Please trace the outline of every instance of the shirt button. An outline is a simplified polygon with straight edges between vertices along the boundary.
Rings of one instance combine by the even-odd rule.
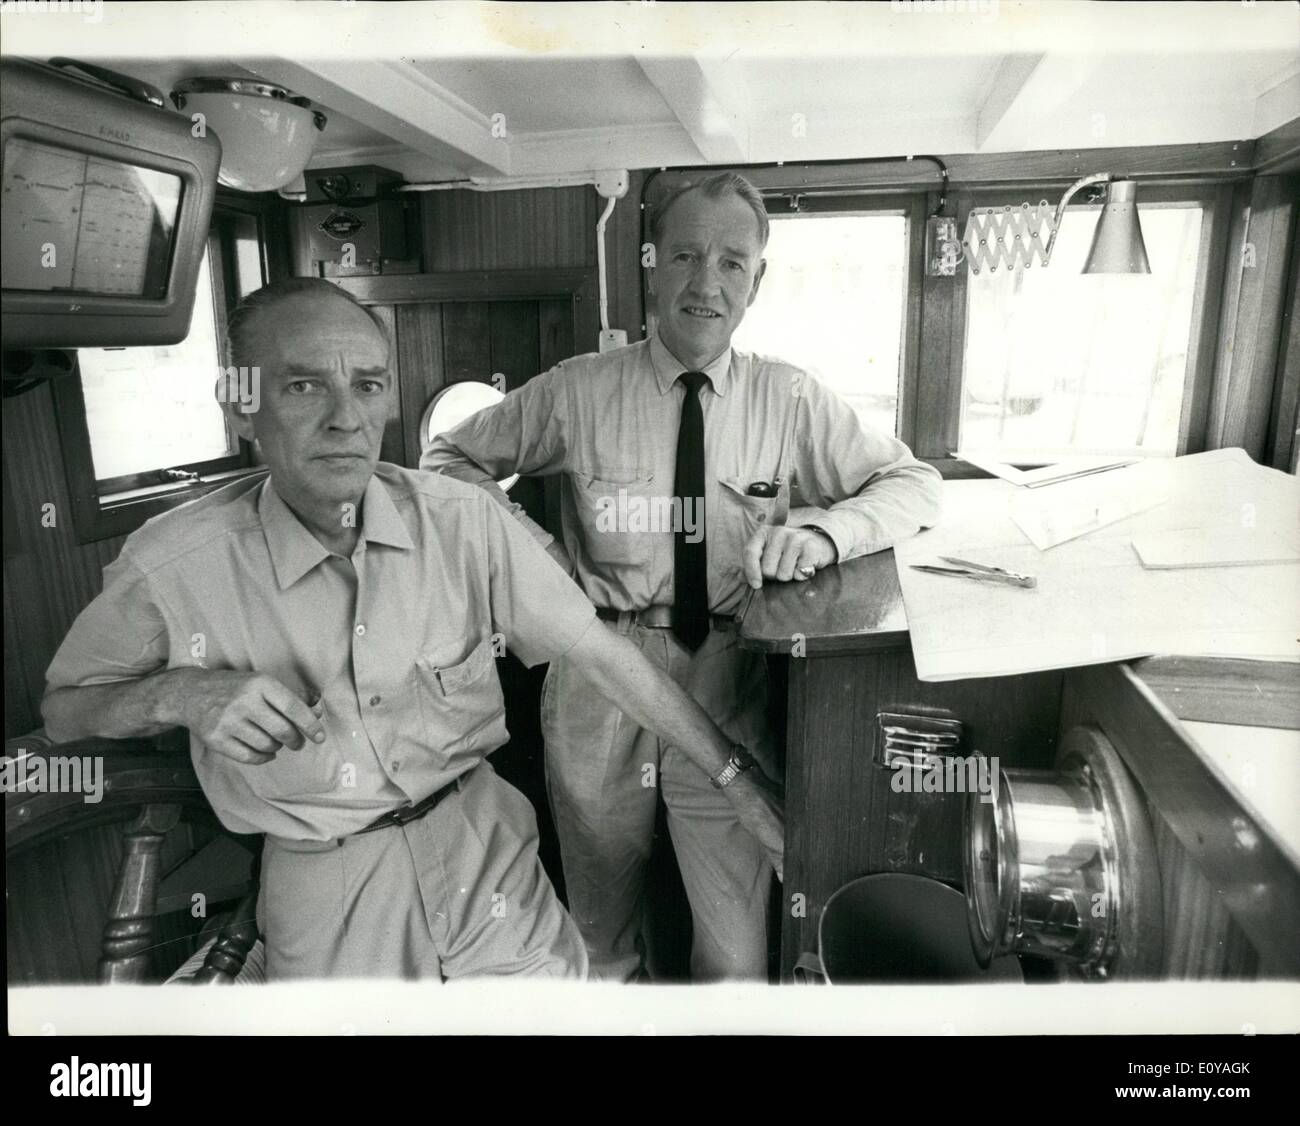
[[[366,628],[364,624],[358,623],[355,627],[355,632],[357,636],[364,636],[366,632]]]
[[[766,515],[763,513],[757,513],[756,518],[757,522],[761,523],[765,522]]]
[[[369,705],[373,707],[379,705],[381,702],[381,696],[375,695],[369,698]]]
[[[399,760],[393,760],[391,767],[392,771],[396,773],[400,771],[401,761]]]

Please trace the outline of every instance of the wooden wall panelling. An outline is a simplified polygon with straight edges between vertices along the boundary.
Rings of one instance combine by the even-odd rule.
[[[459,301],[489,301],[538,299],[561,295],[577,295],[585,299],[596,296],[596,280],[593,270],[580,267],[566,267],[557,269],[475,270],[427,274],[370,275],[336,280],[335,284],[349,292],[364,304],[378,305]]]
[[[444,191],[421,193],[425,272],[461,270],[586,266],[595,262],[595,225],[598,215],[595,189],[582,186],[505,192]]]
[[[395,310],[399,392],[404,451],[403,466],[417,467],[422,447],[419,423],[428,400],[447,383],[444,363],[442,309],[436,303],[398,305]]]
[[[486,302],[448,302],[442,305],[445,382],[453,383],[465,380],[487,381],[491,376],[490,304]]]
[[[575,354],[575,334],[573,301],[565,299],[548,299],[539,302],[539,370],[545,371]]]
[[[1264,176],[1240,187],[1233,198],[1237,217],[1229,244],[1224,306],[1215,387],[1212,396],[1209,435],[1209,448],[1242,447],[1256,460],[1263,460],[1274,386],[1283,306],[1289,274],[1289,255],[1296,215],[1297,176]]]
[[[80,943],[68,941],[76,932],[78,913],[88,916],[80,904],[74,905],[66,881],[71,875],[62,866],[61,851],[55,842],[6,859],[7,910],[6,919],[7,972],[9,984],[59,983],[90,979],[82,962]]]
[[[1283,306],[1283,327],[1279,333],[1280,343],[1268,440],[1268,464],[1275,468],[1296,472],[1297,432],[1300,428],[1300,284],[1300,231],[1292,231],[1289,290]]]
[[[1158,864],[1162,879],[1163,910],[1165,919],[1165,944],[1162,976],[1175,979],[1253,979],[1258,975],[1259,958],[1248,938],[1221,904],[1219,891],[1212,887],[1156,808],[1148,802],[1148,813],[1153,829]]]
[[[39,703],[44,689],[45,671],[77,613],[102,590],[102,569],[117,556],[125,537],[117,537],[84,545],[78,544],[63,472],[51,389],[48,384],[5,401],[3,415],[4,472],[8,475],[21,539],[21,552],[4,560],[6,653],[14,652],[20,664],[24,694],[15,698],[7,693],[5,705],[6,738],[26,733],[40,725]],[[54,504],[54,527],[43,526],[43,504]],[[17,680],[6,672],[7,688]]]
[[[489,304],[490,373],[482,378],[486,379],[499,373],[505,376],[505,391],[513,390],[521,386],[542,370],[540,366],[540,319],[538,301],[502,301]]]
[[[8,859],[7,964],[11,983],[95,982],[103,928],[122,853],[122,824],[97,825],[41,844]]]
[[[591,186],[502,192],[445,191],[421,194],[425,272],[435,273],[444,271],[581,268],[594,269],[596,262],[595,226],[605,203]],[[627,329],[630,342],[641,338],[644,319],[640,261],[641,229],[640,196],[646,172],[630,172],[628,193],[617,202],[606,231],[610,325]],[[587,307],[585,295],[576,309],[579,322],[578,351],[593,351],[597,348],[598,309]]]

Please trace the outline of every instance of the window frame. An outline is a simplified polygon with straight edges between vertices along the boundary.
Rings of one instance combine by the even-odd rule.
[[[1139,207],[1144,202],[1201,206],[1202,220],[1187,350],[1188,369],[1185,375],[1176,456],[1206,449],[1210,400],[1214,379],[1232,186],[1221,183],[1165,181],[1141,181],[1139,188]],[[942,380],[942,387],[930,386],[924,399],[930,409],[917,421],[925,452],[917,451],[917,456],[936,465],[946,476],[966,476],[966,464],[951,456],[958,443],[966,361],[969,270],[960,267],[955,278],[925,279],[932,282],[952,282],[948,299],[951,303],[950,332],[945,365],[926,365],[927,381]],[[1046,199],[1054,205],[1070,182],[1051,180],[956,190],[952,195],[957,207],[958,231],[964,231],[971,208]]]
[[[80,372],[75,377],[53,380],[52,386],[62,459],[77,540],[81,545],[131,533],[155,515],[207,493],[238,478],[266,472],[265,467],[256,464],[252,444],[238,438],[238,452],[218,458],[176,465],[102,480],[96,479]],[[219,192],[209,226],[208,245],[219,355],[224,345],[227,316],[238,298],[232,224],[237,216],[251,216],[256,219],[262,275],[267,282],[287,275],[288,263],[282,201],[256,196],[241,196]]]
[[[925,221],[930,204],[921,192],[867,192],[819,196],[793,191],[778,193],[763,191],[769,217],[777,218],[796,213],[802,215],[870,216],[875,215],[902,216],[905,222],[905,281],[902,305],[903,315],[899,345],[900,349],[894,434],[910,447],[915,434],[917,389],[920,366],[921,290],[924,268]],[[791,362],[797,362],[797,357],[790,357]],[[792,198],[798,206],[791,207]]]

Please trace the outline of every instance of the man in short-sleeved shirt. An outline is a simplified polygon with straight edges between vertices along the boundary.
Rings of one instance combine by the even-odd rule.
[[[664,722],[716,769],[732,750],[720,732],[636,657],[603,648],[591,605],[507,514],[476,487],[376,462],[390,395],[387,339],[367,312],[327,282],[299,280],[263,290],[231,320],[232,344],[261,358],[261,405],[251,417],[225,408],[240,433],[257,440],[271,471],[268,479],[236,483],[151,521],[131,537],[105,575],[105,590],[77,619],[49,669],[45,716],[54,737],[141,735],[181,723],[191,729],[193,762],[209,801],[228,829],[266,834],[259,911],[271,977],[436,976],[521,972],[581,976],[587,967],[582,941],[539,866],[534,816],[527,802],[482,760],[508,738],[494,659],[508,644],[529,666],[565,655],[606,669],[605,688],[668,715]],[[780,827],[756,802],[750,814],[759,824]]]

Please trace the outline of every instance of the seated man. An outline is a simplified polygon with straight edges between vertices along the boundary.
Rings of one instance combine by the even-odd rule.
[[[626,641],[597,623],[592,605],[501,506],[474,485],[377,462],[394,390],[386,333],[365,308],[331,282],[295,278],[257,291],[230,318],[231,364],[260,372],[258,409],[244,414],[235,395],[221,395],[233,429],[258,444],[270,478],[235,483],[152,520],[131,537],[105,573],[104,591],[78,617],[50,667],[43,711],[52,738],[145,736],[179,725],[190,729],[193,763],[213,808],[232,832],[266,834],[258,911],[271,979],[336,976],[456,977],[494,972],[584,976],[588,961],[578,929],[559,903],[538,861],[534,810],[482,760],[508,738],[493,656],[507,642],[528,666],[565,656],[626,712],[722,781],[742,821],[779,865],[782,823],[771,783],[754,769],[735,777],[740,756],[700,707]]]

